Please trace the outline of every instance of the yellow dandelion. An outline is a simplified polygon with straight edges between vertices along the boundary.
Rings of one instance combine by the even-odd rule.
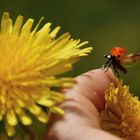
[[[8,135],[11,136],[15,133],[15,127],[19,122],[24,125],[29,125],[33,122],[29,114],[32,114],[40,121],[44,123],[48,122],[48,114],[42,110],[42,106],[44,106],[51,111],[61,114],[64,114],[63,110],[62,110],[54,104],[61,101],[65,98],[55,89],[59,87],[67,87],[72,85],[74,81],[72,78],[59,78],[55,76],[69,70],[72,68],[72,64],[77,61],[80,56],[85,56],[91,51],[91,47],[82,49],[80,48],[89,42],[80,43],[80,40],[75,40],[70,37],[69,33],[66,33],[57,38],[56,39],[56,35],[61,27],[57,27],[51,31],[51,23],[46,23],[39,31],[38,27],[43,18],[41,18],[37,25],[32,29],[33,24],[34,20],[30,18],[23,25],[23,16],[18,16],[13,24],[9,14],[5,12],[2,17],[1,23],[0,34],[0,98],[0,120],[5,122],[5,127]]]
[[[107,89],[105,93],[105,97],[106,103],[105,110],[101,112],[101,124],[102,128],[115,134],[118,136],[127,140],[140,140],[140,102],[138,99],[138,97],[134,97],[131,93],[130,94],[129,87],[122,84],[122,82],[120,82],[118,86],[119,87],[115,87],[113,83],[110,85],[109,89]]]

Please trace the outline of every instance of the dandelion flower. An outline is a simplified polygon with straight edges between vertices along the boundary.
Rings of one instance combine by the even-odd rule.
[[[105,94],[106,105],[104,111],[101,112],[101,124],[102,128],[115,134],[118,136],[127,140],[140,140],[140,102],[138,99],[138,97],[134,97],[131,93],[130,94],[129,87],[122,84],[122,82],[120,82],[118,86],[119,87],[115,87],[113,83],[110,86],[106,91]]]
[[[59,31],[60,27],[57,27],[51,31],[51,23],[47,23],[40,29],[38,29],[39,25],[42,20],[42,17],[34,29],[33,24],[34,20],[30,18],[23,25],[23,16],[18,16],[13,24],[12,20],[9,15],[10,14],[5,12],[2,17],[1,23],[0,34],[0,98],[0,120],[3,121],[4,120],[6,130],[8,135],[11,136],[15,133],[15,127],[19,122],[24,125],[31,125],[32,121],[30,114],[32,114],[40,121],[44,123],[48,122],[48,115],[44,110],[43,112],[42,106],[53,112],[64,114],[63,110],[56,106],[56,102],[60,102],[65,98],[55,89],[59,87],[68,87],[72,85],[74,81],[72,78],[59,78],[57,75],[65,72],[71,69],[73,63],[77,61],[80,56],[85,56],[91,51],[91,47],[84,48],[80,48],[89,42],[80,43],[80,40],[75,40],[70,37],[69,33],[66,33],[57,38],[56,37],[57,32]]]

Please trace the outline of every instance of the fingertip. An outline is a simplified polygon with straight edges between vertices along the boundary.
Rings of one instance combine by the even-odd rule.
[[[111,69],[110,69],[106,72],[100,69],[96,69],[85,73],[81,75],[76,78],[77,82],[77,83],[72,90],[73,90],[75,95],[72,96],[76,96],[76,94],[79,94],[83,96],[89,100],[94,104],[98,111],[101,111],[104,107],[105,104],[104,95],[105,90],[109,87],[110,83],[114,82],[116,86],[117,84],[117,79],[113,73]]]
[[[114,74],[111,68],[109,68],[109,69],[106,73],[106,77],[107,75],[108,79],[110,79],[110,81],[114,83],[116,85],[117,85],[119,80],[118,79]]]

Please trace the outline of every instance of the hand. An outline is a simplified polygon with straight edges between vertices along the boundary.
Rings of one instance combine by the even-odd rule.
[[[50,123],[49,128],[47,132],[46,140],[122,140],[110,134],[101,129],[100,122],[99,112],[103,109],[105,105],[104,96],[104,92],[109,86],[111,82],[113,82],[117,85],[117,81],[111,70],[109,70],[106,72],[102,71],[104,70],[97,69],[86,73],[81,75],[76,78],[77,82],[77,84],[71,89],[67,89],[65,90],[66,98],[65,102],[60,106],[65,110],[65,114],[64,117],[57,116],[55,115],[52,119]]]

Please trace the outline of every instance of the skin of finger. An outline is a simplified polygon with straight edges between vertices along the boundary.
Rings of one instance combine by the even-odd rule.
[[[93,70],[88,72],[81,75],[76,78],[77,82],[77,83],[71,90],[66,92],[66,94],[70,94],[68,96],[69,99],[71,95],[73,97],[81,95],[82,96],[83,96],[94,104],[98,111],[101,111],[104,107],[105,102],[104,97],[104,91],[107,89],[111,82],[113,82],[116,86],[118,82],[118,81],[112,72],[112,71],[110,68],[108,72],[104,72],[103,70],[97,69],[98,70]],[[74,98],[77,99],[79,98]]]
[[[111,82],[113,82],[117,84],[117,81],[113,74],[111,70],[105,73],[101,70],[97,69],[99,70],[94,70],[81,75],[76,78],[77,82],[77,84],[71,89],[66,90],[66,99],[64,103],[60,106],[65,110],[65,115],[62,117],[52,117],[52,118],[46,138],[46,139],[53,140],[84,140],[88,138],[88,140],[93,139],[97,140],[96,139],[100,140],[104,139],[119,140],[119,139],[101,130],[100,125],[99,111],[104,108],[104,92]],[[97,131],[99,133],[94,133]],[[82,137],[81,138],[81,133],[82,133]],[[84,134],[83,132],[84,129]]]

